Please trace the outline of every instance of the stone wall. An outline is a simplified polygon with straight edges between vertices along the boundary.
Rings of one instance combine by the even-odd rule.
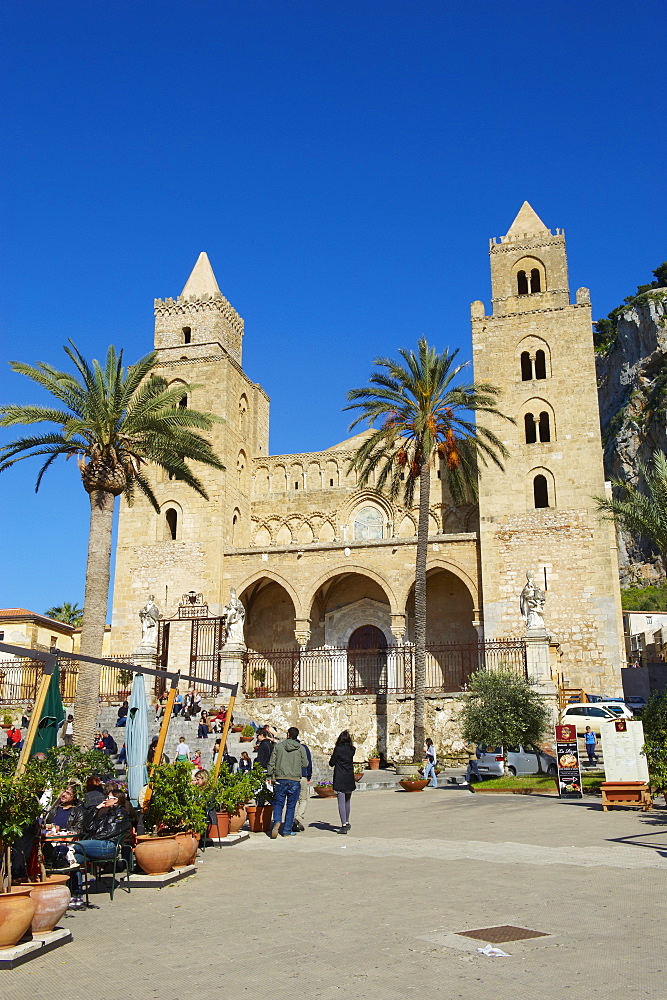
[[[344,697],[314,698],[248,699],[243,702],[242,711],[255,722],[272,724],[282,736],[290,726],[297,726],[304,741],[316,751],[326,754],[332,751],[336,738],[342,730],[349,729],[356,747],[355,759],[365,760],[376,745],[388,760],[411,759],[414,715],[414,702],[412,698],[389,697],[385,699],[368,696],[349,696]],[[457,720],[464,695],[444,695],[426,698],[426,733],[433,739],[440,756],[455,753],[462,745]]]

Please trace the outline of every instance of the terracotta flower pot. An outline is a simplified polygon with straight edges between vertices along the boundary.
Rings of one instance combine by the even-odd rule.
[[[246,820],[247,817],[246,806],[239,806],[234,814],[230,814],[229,831],[231,834],[235,834],[239,832]]]
[[[69,906],[71,895],[68,885],[69,875],[47,875],[45,882],[22,883],[22,887],[29,889],[31,897],[35,904],[35,910],[31,925],[31,929],[33,933],[52,931]]]
[[[210,824],[208,828],[207,835],[209,839],[226,837],[230,831],[230,814],[225,811],[216,811],[217,825]]]
[[[430,782],[426,779],[414,780],[404,779],[399,782],[406,792],[422,791],[428,784]]]
[[[30,927],[35,913],[35,902],[30,896],[31,888],[26,886],[13,889],[10,893],[0,893],[0,949],[15,946]]]
[[[242,726],[235,725],[231,727],[231,732],[234,733],[241,733],[243,728]]]
[[[271,804],[258,806],[256,805],[247,805],[246,808],[250,832],[269,833],[272,825],[273,807]]]
[[[240,736],[239,739],[242,743],[252,742],[255,737],[253,736]]]
[[[359,782],[363,776],[364,771],[355,771],[354,774],[355,782]]]
[[[143,871],[148,875],[159,874],[165,874],[172,870],[179,852],[179,846],[174,836],[162,837],[139,836],[134,850],[135,856]]]
[[[336,793],[332,786],[315,785],[315,791],[318,796],[323,797],[335,797]]]
[[[368,765],[369,769],[374,770],[379,769],[380,765],[380,758],[370,758],[368,761]]]
[[[173,864],[175,868],[178,868],[193,864],[197,854],[198,844],[198,838],[193,832],[183,832],[175,835],[175,839],[179,849],[178,854]]]

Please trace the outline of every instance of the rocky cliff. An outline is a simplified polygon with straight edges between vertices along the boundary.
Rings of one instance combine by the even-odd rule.
[[[612,314],[613,329],[604,350],[597,357],[598,386],[606,478],[638,482],[638,462],[649,463],[656,448],[667,452],[667,420],[665,410],[667,399],[667,288],[653,288],[636,295]],[[643,581],[651,582],[666,573],[661,558],[649,544],[624,532],[619,532],[619,553],[622,585]]]

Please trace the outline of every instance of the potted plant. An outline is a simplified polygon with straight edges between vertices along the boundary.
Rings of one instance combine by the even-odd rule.
[[[218,825],[225,824],[230,834],[238,833],[247,818],[247,805],[264,784],[266,779],[266,773],[262,768],[255,766],[248,774],[232,773],[226,765],[222,765],[218,781],[212,791],[216,810],[221,810],[218,814]],[[209,826],[209,837],[213,837],[214,826]]]
[[[429,783],[428,779],[424,779],[419,773],[412,773],[408,778],[401,779],[400,783],[406,792],[422,791]]]
[[[321,797],[334,797],[336,794],[331,781],[321,781],[314,785],[316,794]]]
[[[380,765],[381,756],[379,751],[377,747],[374,747],[371,751],[369,755],[368,762],[369,769],[374,770],[379,769]]]
[[[274,791],[266,786],[266,774],[263,772],[263,782],[261,787],[256,790],[254,797],[254,804],[249,804],[246,806],[249,828],[251,832],[258,832],[269,833],[272,825]]]
[[[240,738],[240,742],[250,742],[254,739],[255,735],[255,729],[249,724],[247,724],[242,727]]]
[[[118,670],[117,679],[120,686],[117,691],[118,697],[124,699],[129,695],[134,674],[132,670],[122,668]]]
[[[206,787],[195,785],[192,780],[192,765],[188,762],[176,762],[172,764],[154,765],[151,775],[151,786],[152,792],[145,815],[145,828],[151,832],[147,835],[138,837],[135,853],[138,862],[147,874],[165,874],[175,867],[190,863],[195,855],[199,838],[206,829],[207,811],[210,792]]]
[[[252,676],[255,681],[257,681],[257,685],[254,690],[255,697],[266,697],[268,694],[268,688],[264,686],[266,679],[266,668],[262,667],[255,667],[252,671]]]
[[[354,774],[355,782],[359,782],[363,776],[364,772],[364,768],[362,764],[358,764],[357,762],[354,762]]]
[[[103,752],[95,750],[85,751],[76,746],[51,748],[47,751],[45,759],[31,760],[26,769],[26,777],[38,791],[50,788],[54,802],[65,788],[70,785],[81,789],[86,779],[93,773],[106,773],[109,768],[109,759]],[[41,840],[37,840],[37,873],[33,880],[21,879],[21,886],[29,888],[30,895],[36,905],[31,927],[33,933],[52,931],[66,911],[70,901],[69,875],[65,873],[46,874],[41,851]]]
[[[13,886],[11,870],[11,847],[21,836],[25,828],[33,825],[39,816],[40,808],[35,781],[32,775],[17,776],[13,773],[1,773],[0,778],[0,948],[10,947],[18,943],[30,926],[35,913],[35,902],[31,897],[30,886]]]

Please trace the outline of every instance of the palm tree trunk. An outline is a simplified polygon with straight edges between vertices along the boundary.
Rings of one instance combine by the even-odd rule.
[[[414,654],[415,658],[414,683],[414,703],[413,760],[421,760],[425,738],[425,656],[426,634],[426,564],[428,544],[430,491],[430,462],[425,457],[420,472],[419,484],[420,490],[416,557],[415,592]]]
[[[102,653],[108,603],[114,503],[115,497],[110,491],[94,490],[89,493],[91,510],[83,619],[81,638],[81,654],[100,657]],[[75,709],[75,743],[86,748],[90,747],[97,726],[98,704],[100,681],[100,669],[98,665],[79,662]]]

